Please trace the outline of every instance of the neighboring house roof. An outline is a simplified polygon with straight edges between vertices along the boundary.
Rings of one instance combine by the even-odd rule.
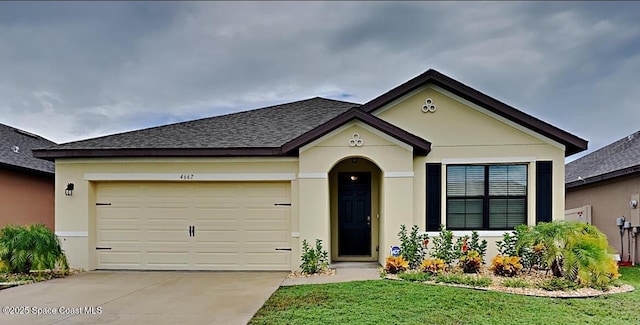
[[[636,173],[640,173],[640,130],[598,150],[566,164],[565,169],[565,183],[567,188],[572,188],[617,177],[623,176]]]
[[[35,158],[31,149],[49,147],[56,145],[56,143],[31,133],[2,124],[0,124],[0,140],[2,144],[0,148],[0,167],[4,168],[38,173],[54,174],[54,163],[46,160]]]
[[[298,155],[297,149],[355,118],[414,147],[414,153],[425,155],[431,150],[429,142],[387,123],[371,114],[379,108],[427,83],[433,83],[515,122],[542,134],[566,146],[566,155],[585,150],[587,145],[586,141],[532,117],[433,70],[428,71],[362,106],[358,104],[322,98],[315,98],[237,113],[168,125],[64,144],[51,148],[34,151],[37,157],[53,160],[64,157],[77,157],[206,156],[263,156]]]

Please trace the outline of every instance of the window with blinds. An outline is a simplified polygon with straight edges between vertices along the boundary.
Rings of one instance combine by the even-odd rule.
[[[462,230],[476,230],[480,229],[495,230],[509,230],[518,225],[526,223],[527,201],[527,165],[448,165],[446,174],[447,208],[447,229]]]

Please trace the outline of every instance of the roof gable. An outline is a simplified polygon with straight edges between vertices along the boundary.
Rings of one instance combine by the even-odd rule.
[[[569,163],[565,167],[565,183],[568,188],[578,187],[583,185],[640,172],[640,131],[636,132],[602,148]]]
[[[387,105],[391,104],[402,97],[428,84],[433,84],[472,103],[480,106],[491,112],[562,144],[566,146],[565,156],[568,156],[586,150],[587,146],[587,141],[551,125],[476,90],[440,73],[436,70],[430,69],[424,73],[408,81],[378,97],[364,104],[360,107],[364,112],[375,114],[376,111],[385,109]]]
[[[0,164],[5,168],[15,169],[30,172],[50,174],[54,174],[54,164],[48,161],[36,158],[32,155],[32,149],[39,148],[50,147],[57,144],[51,141],[34,134],[15,128],[0,123],[0,139],[2,139],[2,145],[0,148]]]
[[[288,153],[293,151],[320,138],[334,130],[354,120],[358,120],[388,135],[413,147],[413,151],[415,155],[427,155],[431,149],[431,143],[428,141],[412,134],[370,114],[366,113],[356,106],[348,111],[321,125],[309,132],[285,144],[282,148],[283,152]]]

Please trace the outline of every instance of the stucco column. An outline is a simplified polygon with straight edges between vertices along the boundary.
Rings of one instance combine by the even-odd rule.
[[[413,225],[413,177],[389,177],[387,173],[383,179],[381,202],[382,215],[380,220],[382,233],[380,237],[380,250],[379,261],[384,266],[384,260],[390,253],[390,247],[399,245],[400,243],[397,235],[400,230],[400,226],[404,224],[409,230]]]
[[[300,245],[305,238],[308,241],[310,246],[314,247],[316,238],[322,240],[323,248],[328,251],[331,251],[330,242],[330,216],[329,189],[328,177],[325,172],[324,176],[314,174],[313,178],[299,178],[299,185],[300,240]]]

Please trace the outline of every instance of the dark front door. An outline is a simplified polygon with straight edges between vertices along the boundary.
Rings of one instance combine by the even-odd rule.
[[[355,172],[353,173],[338,173],[338,226],[339,230],[338,239],[339,256],[371,256],[371,173]]]

